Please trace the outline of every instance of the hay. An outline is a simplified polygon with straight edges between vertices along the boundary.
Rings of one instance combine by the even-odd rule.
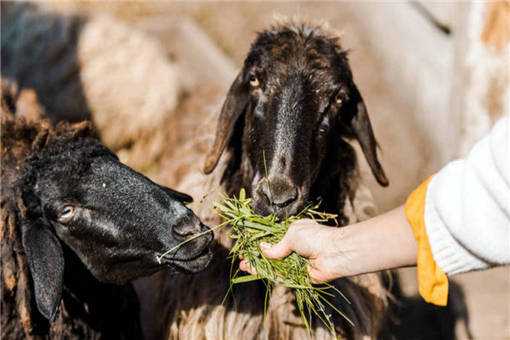
[[[327,283],[313,284],[308,272],[309,261],[295,252],[283,259],[276,260],[267,258],[262,255],[259,246],[260,242],[277,243],[282,239],[291,223],[302,218],[309,218],[319,222],[335,221],[336,215],[324,213],[317,211],[318,205],[308,206],[298,214],[279,221],[275,215],[261,216],[254,213],[251,206],[251,201],[242,189],[238,197],[226,198],[215,206],[218,213],[223,219],[221,226],[230,225],[230,237],[235,241],[230,253],[232,260],[231,285],[257,280],[263,280],[267,288],[266,293],[266,308],[267,306],[267,298],[275,285],[282,285],[292,290],[295,297],[295,301],[305,327],[310,331],[313,317],[320,319],[331,333],[335,335],[335,328],[331,316],[327,311],[328,307],[346,319],[350,324],[354,326],[344,313],[330,302],[337,293],[347,300],[339,290]],[[257,275],[242,275],[238,269],[233,270],[235,261],[240,257],[244,259],[256,270]]]

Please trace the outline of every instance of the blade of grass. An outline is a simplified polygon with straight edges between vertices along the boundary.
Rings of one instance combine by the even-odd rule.
[[[258,275],[245,275],[243,276],[239,276],[232,279],[231,278],[231,282],[235,284],[249,282],[259,280],[262,278]]]

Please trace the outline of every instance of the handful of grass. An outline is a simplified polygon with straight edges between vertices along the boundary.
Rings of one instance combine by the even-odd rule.
[[[231,231],[230,236],[235,242],[230,252],[233,261],[239,257],[244,258],[257,271],[256,275],[241,275],[239,270],[233,271],[231,275],[231,283],[236,284],[261,279],[265,281],[267,287],[266,296],[266,308],[269,294],[274,285],[279,284],[291,289],[294,294],[297,307],[306,328],[311,331],[311,322],[313,315],[321,320],[331,333],[335,334],[335,329],[331,316],[327,311],[327,306],[353,324],[338,308],[329,301],[338,292],[345,300],[345,296],[330,284],[324,283],[317,285],[313,285],[307,269],[309,261],[295,252],[281,260],[268,259],[262,255],[259,246],[260,242],[276,243],[282,239],[291,223],[301,218],[311,218],[318,222],[324,222],[335,220],[336,215],[324,213],[317,211],[318,206],[309,206],[298,214],[279,221],[274,215],[264,216],[256,215],[251,208],[251,201],[241,189],[239,197],[226,198],[220,203],[216,203],[216,209],[224,221],[222,225],[231,225]]]

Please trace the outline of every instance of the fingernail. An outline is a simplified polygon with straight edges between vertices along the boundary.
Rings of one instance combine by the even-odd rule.
[[[260,248],[267,249],[268,249],[272,246],[270,244],[265,242],[262,242],[259,244]]]

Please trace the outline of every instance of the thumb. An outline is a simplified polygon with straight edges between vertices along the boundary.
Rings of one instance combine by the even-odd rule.
[[[292,251],[292,250],[289,245],[285,238],[278,243],[274,245],[271,245],[265,242],[260,243],[260,248],[264,256],[271,259],[278,259],[283,258],[289,255]]]

